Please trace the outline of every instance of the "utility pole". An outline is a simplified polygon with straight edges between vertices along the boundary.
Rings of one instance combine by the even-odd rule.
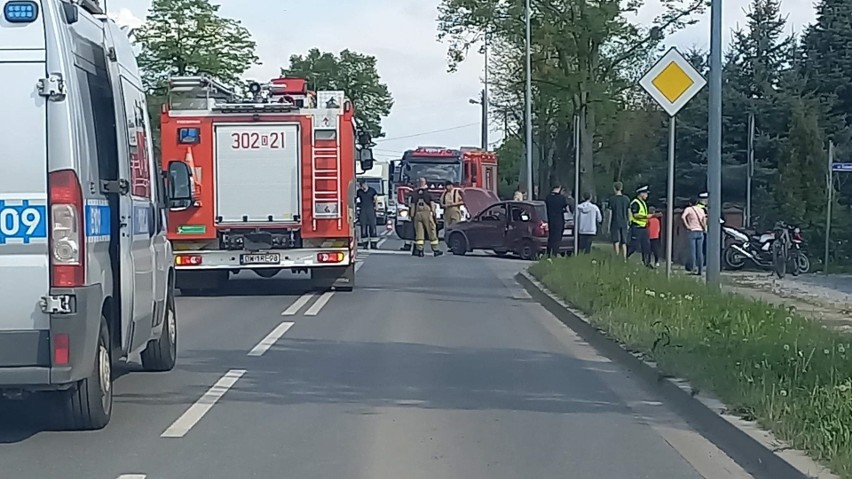
[[[525,103],[525,135],[526,157],[526,178],[527,190],[529,199],[534,199],[533,179],[532,138],[532,99],[531,76],[531,9],[530,0],[526,0],[525,10],[526,36],[525,50],[526,56],[526,80]]]
[[[482,149],[487,151],[489,145],[488,136],[489,130],[488,117],[489,110],[488,106],[489,102],[489,70],[489,55],[489,37],[487,31],[484,38],[484,86],[482,92],[482,96],[481,100],[482,104]]]
[[[716,289],[720,288],[720,273],[721,231],[720,224],[722,215],[721,166],[722,94],[722,0],[711,0],[711,39],[709,95],[708,141],[708,179],[709,205],[707,259],[707,283],[710,288]]]

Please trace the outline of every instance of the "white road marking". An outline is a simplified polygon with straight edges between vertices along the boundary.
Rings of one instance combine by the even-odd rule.
[[[261,356],[285,334],[294,324],[293,322],[282,322],[253,348],[248,354],[248,356],[257,357]]]
[[[118,478],[116,479],[146,479],[147,476],[143,474],[125,474],[118,476]]]
[[[316,316],[320,311],[328,302],[334,294],[334,291],[329,291],[322,294],[314,303],[304,314],[306,316]]]
[[[356,273],[359,270],[364,263],[363,261],[359,261],[361,262],[356,262],[355,269]]]
[[[162,433],[161,437],[168,438],[180,438],[187,434],[191,428],[198,423],[215,404],[246,372],[246,370],[231,369],[221,378],[195,403],[167,429]]]
[[[289,307],[280,314],[283,316],[292,316],[297,314],[298,312],[314,295],[313,293],[306,293],[300,297]]]
[[[377,242],[377,247],[380,248],[387,240],[387,238],[383,238]]]

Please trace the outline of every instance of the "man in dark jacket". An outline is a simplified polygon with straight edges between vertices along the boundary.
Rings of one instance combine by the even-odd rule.
[[[557,184],[553,186],[551,192],[545,199],[548,227],[548,241],[546,253],[550,257],[558,254],[565,224],[564,213],[568,207],[568,203],[567,199],[564,195],[562,186]]]
[[[366,248],[378,249],[378,239],[376,223],[375,202],[375,198],[378,194],[376,190],[368,185],[363,179],[359,183],[360,187],[357,191],[356,196],[359,206],[359,220],[361,231],[361,245]]]

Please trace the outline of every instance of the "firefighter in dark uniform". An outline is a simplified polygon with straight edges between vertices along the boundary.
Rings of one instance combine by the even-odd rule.
[[[415,256],[424,256],[425,239],[428,235],[432,252],[436,257],[443,254],[439,247],[434,207],[435,200],[428,190],[425,178],[420,178],[418,189],[413,192],[411,203],[413,214],[412,218],[414,222],[415,232],[415,246],[413,252]]]
[[[361,231],[361,245],[366,248],[374,249],[378,249],[378,239],[376,221],[377,223],[375,208],[375,199],[378,193],[375,189],[367,185],[365,181],[362,180],[358,182],[360,186],[356,194],[359,206],[359,220]]]
[[[643,186],[636,190],[637,196],[631,201],[629,211],[629,220],[632,236],[634,243],[633,250],[640,249],[643,263],[648,267],[653,267],[651,261],[651,247],[648,226],[649,213],[646,201],[649,194],[649,186]]]

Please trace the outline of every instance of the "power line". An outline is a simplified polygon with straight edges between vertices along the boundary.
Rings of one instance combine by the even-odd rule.
[[[436,133],[451,131],[467,128],[480,125],[479,121],[474,123],[471,123],[447,128],[423,132],[415,134],[390,138],[386,138],[376,140],[378,141],[385,142],[418,137]]]

